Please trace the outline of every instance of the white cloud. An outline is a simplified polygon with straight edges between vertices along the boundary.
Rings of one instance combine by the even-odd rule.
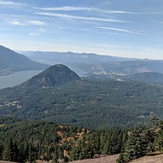
[[[64,14],[49,13],[43,13],[45,12],[41,13],[37,13],[37,14],[47,16],[56,17],[60,18],[69,19],[84,20],[95,21],[110,22],[122,23],[126,23],[129,21],[126,21],[115,19],[99,18],[95,17],[88,17],[76,16]]]
[[[129,30],[125,29],[117,28],[112,28],[108,27],[96,26],[95,28],[103,29],[108,30],[120,32],[130,34],[135,34],[136,35],[140,34],[140,33]]]
[[[97,8],[92,7],[88,8],[90,7],[83,7],[67,6],[62,6],[64,7],[60,7],[44,8],[40,8],[34,7],[34,9],[37,9],[47,11],[91,11],[89,12],[94,11],[103,13],[112,14],[143,14],[139,12],[138,12],[120,11],[122,10],[105,10]]]
[[[33,36],[40,35],[41,35],[41,34],[46,32],[46,30],[42,28],[40,28],[35,31],[28,34],[29,35]]]
[[[12,25],[17,26],[25,26],[29,25],[42,26],[46,25],[46,23],[42,21],[36,20],[32,20],[26,21],[28,20],[15,19],[11,19],[13,20],[5,20],[6,22]]]
[[[66,6],[62,6],[64,7],[59,7],[45,8],[37,8],[35,7],[34,9],[44,10],[45,11],[87,11],[98,10],[96,8],[92,8],[82,7]]]
[[[18,3],[10,1],[0,1],[0,5],[15,5],[19,6],[26,5],[22,3]]]
[[[22,21],[18,20],[6,20],[6,22],[12,25],[17,26],[21,26],[25,25]]]
[[[27,22],[29,23],[27,24],[30,24],[39,26],[43,26],[47,23],[41,21],[35,20],[31,20]]]
[[[36,32],[32,32],[27,35],[33,36],[40,35]]]
[[[104,12],[102,13],[115,14],[139,14],[141,13],[133,12],[124,11],[116,10],[111,10],[107,11],[105,10],[101,12]]]

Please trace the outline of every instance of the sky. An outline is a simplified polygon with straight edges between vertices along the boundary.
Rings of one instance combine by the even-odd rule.
[[[69,51],[81,53],[83,52],[114,56],[140,58],[159,59],[163,59],[163,0],[8,0],[0,0],[0,44],[16,51],[55,51],[64,52]]]

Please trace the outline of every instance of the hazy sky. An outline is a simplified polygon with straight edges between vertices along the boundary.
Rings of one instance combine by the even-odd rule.
[[[48,51],[56,51],[91,52],[99,54],[118,56],[144,58],[159,58],[163,59],[163,0],[14,0],[8,1],[6,0],[0,1],[0,44],[8,47],[14,50],[25,50]]]

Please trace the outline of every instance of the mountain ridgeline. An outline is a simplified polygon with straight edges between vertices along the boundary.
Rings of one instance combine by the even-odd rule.
[[[78,54],[80,53],[64,52],[34,52],[30,51],[32,52],[21,52],[28,57],[33,60],[52,65],[60,63],[66,65],[76,72],[81,76],[85,76],[90,78],[103,79],[114,78],[128,77],[128,75],[132,75],[136,73],[143,73],[150,72],[163,73],[163,60],[138,59],[136,58],[125,58],[112,56],[104,55],[99,55],[91,53],[84,53]]]
[[[25,56],[17,53],[14,51],[10,49],[0,45],[0,75],[3,75],[11,73],[18,71],[35,70],[42,70],[48,67],[47,65],[36,62],[31,60]]]
[[[80,78],[76,73],[71,70],[66,66],[64,65],[59,64],[52,66],[48,68],[41,73],[33,77],[21,85],[23,87],[38,87],[36,88],[43,87],[45,88],[49,87],[53,87],[66,84],[67,83],[71,81],[80,80]]]

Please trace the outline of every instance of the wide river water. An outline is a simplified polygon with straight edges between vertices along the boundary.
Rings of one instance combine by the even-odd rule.
[[[33,70],[31,71],[22,71],[18,72],[5,76],[0,76],[0,89],[10,87],[12,87],[22,83],[27,80],[41,72],[43,71],[41,70]]]

